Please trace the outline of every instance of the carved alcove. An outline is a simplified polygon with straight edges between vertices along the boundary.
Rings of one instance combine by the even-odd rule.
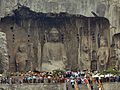
[[[87,37],[88,41],[89,51],[89,60],[92,61],[92,53],[91,53],[94,49],[97,53],[97,51],[99,47],[99,36],[104,36],[108,42],[108,48],[109,46],[109,20],[103,17],[88,17],[80,15],[73,15],[66,13],[58,13],[60,14],[52,13],[42,13],[40,12],[38,13],[30,10],[28,7],[23,6],[13,11],[14,14],[11,16],[7,16],[1,19],[0,26],[1,30],[7,34],[8,47],[8,51],[10,58],[10,71],[16,71],[16,66],[15,55],[17,52],[18,46],[22,43],[24,43],[29,46],[30,43],[34,44],[33,45],[33,51],[34,53],[32,61],[34,67],[32,68],[36,69],[38,66],[38,60],[40,60],[40,65],[42,64],[43,54],[43,47],[46,41],[46,35],[47,37],[52,27],[56,27],[60,34],[60,42],[64,44],[67,56],[67,58],[68,68],[73,69],[80,68],[80,63],[81,59],[80,56],[82,52],[83,45],[84,39],[82,38]],[[38,58],[37,54],[38,55],[38,49],[41,52]],[[40,47],[42,48],[38,48],[38,43],[40,43]],[[27,52],[29,57],[29,59],[31,55]],[[108,35],[105,34],[107,33]]]

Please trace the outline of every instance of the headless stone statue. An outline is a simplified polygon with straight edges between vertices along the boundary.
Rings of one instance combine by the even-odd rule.
[[[26,61],[28,60],[28,56],[26,52],[26,45],[25,44],[21,44],[18,48],[18,51],[16,55],[16,61],[17,67],[17,71],[22,72],[24,72],[26,69]]]
[[[100,43],[100,48],[99,48],[97,53],[98,59],[98,69],[99,71],[104,70],[106,70],[107,66],[106,66],[108,62],[109,52],[109,48],[107,47],[105,39],[102,37],[101,36]]]
[[[64,47],[64,45],[60,42],[59,41],[59,33],[56,28],[51,28],[53,29],[49,32],[49,36],[50,40],[44,44],[43,51],[43,55],[42,70],[45,71],[50,71],[54,70],[59,69],[63,70],[65,67],[67,58],[66,57],[66,53]]]

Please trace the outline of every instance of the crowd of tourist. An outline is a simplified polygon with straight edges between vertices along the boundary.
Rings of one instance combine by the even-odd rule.
[[[28,71],[30,72],[22,73],[11,73],[11,75],[6,77],[2,76],[0,78],[0,83],[5,84],[17,84],[28,83],[26,84],[35,83],[64,83],[65,81],[64,82],[64,78],[63,74],[59,73],[58,74],[54,74],[50,72],[34,72]]]
[[[95,84],[99,87],[103,87],[101,85],[103,84],[101,83],[110,82],[120,82],[120,76],[109,74],[111,75],[101,75],[99,74],[98,76],[98,73],[94,73],[90,72],[86,71],[88,72],[73,72],[69,71],[68,73],[67,71],[65,75],[67,79],[66,82],[70,82],[73,88],[75,87],[75,82],[78,84],[76,85],[83,84],[89,85],[87,86],[92,89],[89,90],[93,90],[93,87]]]
[[[67,71],[63,73],[64,72],[56,72],[58,73],[54,72],[36,72],[28,71],[30,72],[22,73],[12,73],[10,74],[11,75],[5,76],[1,74],[0,77],[0,83],[3,84],[19,84],[28,83],[26,84],[35,83],[61,83],[70,82],[73,87],[74,87],[75,82],[75,80],[77,84],[83,84],[90,83],[88,84],[98,83],[99,79],[102,82],[120,82],[120,76],[116,76],[102,77],[98,76],[97,78],[92,72],[78,72],[80,71],[75,72],[71,71]]]

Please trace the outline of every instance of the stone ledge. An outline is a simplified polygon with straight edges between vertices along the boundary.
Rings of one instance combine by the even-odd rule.
[[[18,84],[20,85],[15,84],[11,85],[7,84],[1,84],[0,86],[0,90],[65,90],[65,84]]]

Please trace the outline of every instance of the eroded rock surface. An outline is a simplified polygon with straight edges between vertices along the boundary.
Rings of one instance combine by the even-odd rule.
[[[7,45],[6,34],[2,32],[0,32],[0,69],[2,72],[8,70],[9,68],[9,63],[8,52]]]

